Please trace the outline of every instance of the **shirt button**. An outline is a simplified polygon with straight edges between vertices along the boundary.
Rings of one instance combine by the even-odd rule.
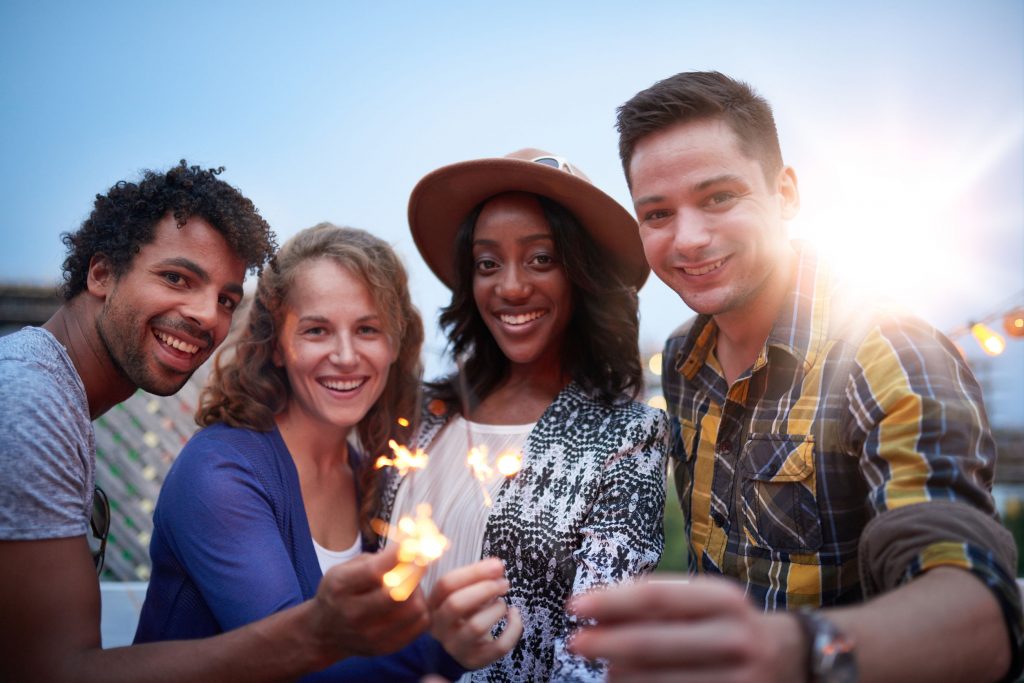
[[[715,525],[721,528],[725,526],[726,520],[725,516],[721,513],[717,511],[713,511],[711,515],[712,519]]]

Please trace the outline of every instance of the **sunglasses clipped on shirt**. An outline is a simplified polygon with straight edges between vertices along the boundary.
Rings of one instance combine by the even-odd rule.
[[[93,542],[89,543],[92,554],[97,575],[101,574],[104,566],[105,555],[111,520],[109,499],[100,486],[95,487],[90,525],[95,541],[96,549]]]

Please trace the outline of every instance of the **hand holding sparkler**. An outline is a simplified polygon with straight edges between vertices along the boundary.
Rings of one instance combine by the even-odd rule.
[[[310,604],[314,614],[312,621],[316,626],[314,632],[315,646],[328,661],[354,655],[369,656],[390,653],[403,647],[423,632],[430,623],[422,593],[402,602],[395,602],[381,589],[382,577],[389,568],[394,566],[398,558],[398,548],[387,548],[379,553],[362,555],[346,563],[333,567],[324,575]]]
[[[428,599],[432,622],[431,633],[464,668],[475,669],[488,665],[503,656],[515,646],[521,636],[523,628],[519,611],[514,607],[508,606],[502,597],[510,586],[504,577],[502,563],[495,558],[489,558],[454,570],[440,578]],[[492,636],[493,627],[504,617],[506,623],[500,635]]]

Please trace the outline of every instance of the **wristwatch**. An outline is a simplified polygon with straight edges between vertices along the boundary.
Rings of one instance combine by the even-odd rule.
[[[856,683],[859,679],[855,655],[855,642],[819,611],[804,607],[794,613],[809,645],[809,655],[807,667],[809,683]]]

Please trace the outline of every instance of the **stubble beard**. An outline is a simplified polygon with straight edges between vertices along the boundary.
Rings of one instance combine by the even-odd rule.
[[[149,393],[161,396],[169,396],[181,389],[191,376],[191,372],[182,376],[179,382],[158,377],[150,370],[144,351],[145,340],[141,339],[136,342],[131,337],[132,333],[139,331],[144,335],[151,334],[148,325],[144,325],[137,315],[125,312],[114,304],[111,297],[105,301],[99,317],[96,321],[96,330],[115,369],[126,382]]]

